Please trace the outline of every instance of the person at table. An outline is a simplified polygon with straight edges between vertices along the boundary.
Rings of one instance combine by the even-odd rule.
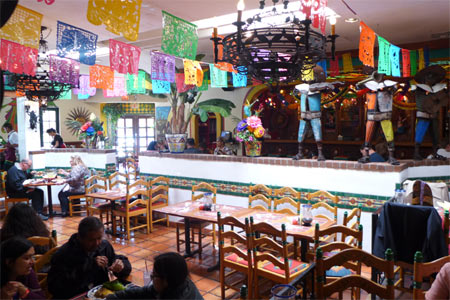
[[[446,299],[450,299],[450,263],[446,263],[440,270],[430,289],[426,292],[425,297],[426,300]]]
[[[33,209],[28,205],[24,203],[19,203],[10,208],[6,216],[2,227],[0,231],[0,241],[4,241],[14,237],[20,236],[27,238],[34,236],[49,237],[50,233],[46,225]],[[43,254],[50,249],[46,246],[35,246],[35,252],[38,254]]]
[[[227,147],[226,148],[225,143],[223,139],[221,138],[220,137],[217,141],[217,145],[214,151],[214,155],[234,155],[233,151]]]
[[[59,173],[67,176],[63,183],[67,183],[69,187],[67,191],[65,188],[58,193],[58,197],[60,202],[61,207],[62,217],[67,217],[69,214],[69,196],[74,195],[81,195],[85,193],[85,189],[84,182],[85,177],[89,176],[89,171],[79,155],[75,155],[71,157],[70,163],[71,167],[70,172],[67,172],[62,169],[58,171]]]
[[[23,237],[14,237],[1,243],[1,279],[1,299],[46,299],[45,295],[40,286],[33,268],[34,262],[33,257],[35,253],[32,243]]]
[[[72,235],[67,243],[64,244],[53,256],[51,260],[51,266],[48,275],[48,288],[54,299],[68,299],[81,294],[87,292],[92,288],[105,282],[109,281],[109,270],[119,279],[126,279],[131,271],[131,265],[126,256],[116,255],[112,246],[108,241],[103,239],[104,231],[104,225],[98,218],[90,216],[83,219],[78,226],[78,232]]]
[[[61,136],[61,135],[58,134],[55,129],[51,128],[46,131],[49,136],[53,137],[53,141],[51,143],[52,148],[66,148],[66,147]]]
[[[16,150],[18,146],[18,135],[16,131],[14,131],[11,123],[5,123],[2,127],[3,130],[7,132],[8,136],[8,140],[6,144],[5,145],[6,148],[5,153],[5,157],[4,170],[8,170],[13,166],[16,161]]]
[[[188,138],[186,142],[186,150],[185,148],[184,153],[187,153],[198,154],[202,153],[199,149],[195,148],[195,140],[192,138]]]
[[[190,279],[187,265],[184,259],[180,254],[173,252],[168,252],[156,256],[154,260],[153,271],[151,275],[152,283],[149,285],[142,287],[137,287],[118,292],[114,294],[108,295],[106,299],[191,299],[202,300],[203,298],[195,285]]]
[[[33,208],[39,215],[43,220],[47,220],[49,218],[43,215],[43,202],[44,194],[42,190],[36,188],[24,187],[23,182],[27,179],[32,178],[32,174],[28,172],[32,165],[32,161],[29,159],[23,159],[19,164],[12,167],[8,170],[6,180],[6,192],[9,197],[14,198],[26,198],[31,199]]]
[[[368,148],[369,162],[385,162],[386,160],[379,154],[373,149],[372,148]],[[364,146],[362,147],[361,147],[360,151],[363,156],[366,155],[366,147]]]

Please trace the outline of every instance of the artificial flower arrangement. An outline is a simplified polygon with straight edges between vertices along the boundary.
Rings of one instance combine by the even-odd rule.
[[[247,104],[244,108],[244,113],[247,117],[239,122],[236,129],[237,129],[236,140],[240,142],[255,142],[259,140],[264,136],[265,130],[259,117],[260,114],[263,109],[262,103],[259,108],[252,114],[251,109],[251,105]]]
[[[96,147],[97,140],[101,141],[105,141],[107,138],[104,133],[103,124],[94,114],[91,114],[90,121],[88,121],[81,125],[79,131],[79,138],[85,141],[87,147],[91,146]]]

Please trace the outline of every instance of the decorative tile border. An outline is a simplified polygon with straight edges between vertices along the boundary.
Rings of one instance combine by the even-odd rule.
[[[159,176],[169,177],[170,181],[170,187],[174,188],[190,190],[192,186],[202,182],[206,182],[216,187],[219,194],[220,194],[244,197],[248,197],[250,185],[251,187],[255,183],[245,183],[225,181],[214,180],[199,178],[180,177],[176,176],[170,176],[159,174],[141,173],[141,176],[145,176],[147,179],[152,180]],[[363,211],[371,212],[375,211],[385,203],[391,197],[369,195],[345,193],[343,192],[338,192],[328,191],[331,193],[340,197],[340,201],[337,207],[342,208],[351,209],[356,207],[361,204]],[[298,188],[293,188],[301,193],[301,202],[306,204],[306,194],[310,192],[314,192],[317,190]],[[275,189],[280,188],[283,186],[266,185],[269,187]],[[313,200],[312,202],[318,202]]]
[[[408,180],[413,180],[411,181],[418,180],[430,182],[437,182],[441,183],[442,182],[446,184],[448,188],[448,189],[450,193],[450,176],[437,176],[435,177],[413,177],[405,179],[406,180],[401,183],[397,183],[396,185],[396,189],[400,189],[402,188],[405,181]]]

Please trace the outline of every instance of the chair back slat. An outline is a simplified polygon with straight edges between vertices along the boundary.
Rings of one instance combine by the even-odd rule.
[[[310,201],[314,200],[320,202],[328,200],[332,203],[337,204],[340,200],[340,198],[339,197],[332,194],[327,191],[320,190],[318,191],[310,193],[307,193],[306,198],[309,202]]]
[[[331,213],[333,215],[333,219],[328,216],[323,214],[315,214],[315,216],[319,217],[323,217],[328,219],[331,220],[337,221],[337,206],[333,206],[333,207],[328,204],[324,202],[317,202],[312,205],[312,212],[314,216],[314,211],[318,211],[320,209],[318,208],[323,208],[327,211]]]
[[[269,211],[271,210],[271,202],[272,202],[270,198],[268,198],[262,194],[258,194],[254,195],[254,196],[250,194],[249,197],[249,202],[248,207],[262,210]],[[258,204],[253,204],[256,202]]]
[[[293,199],[289,197],[282,197],[284,198],[274,200],[274,212],[285,213],[291,215],[300,215],[300,201],[296,201]],[[279,209],[279,207],[284,205],[288,205],[290,206],[286,207]]]
[[[118,172],[114,172],[108,177],[109,189],[111,189],[119,187],[121,185],[127,185],[129,180],[129,175],[124,173]]]
[[[267,197],[267,198],[271,198],[273,193],[273,190],[270,188],[262,184],[255,184],[257,185],[250,186],[249,189],[249,195],[255,196],[253,195],[261,194]]]
[[[195,201],[200,199],[203,198],[204,192],[209,192],[213,194],[213,196],[212,200],[214,204],[216,203],[216,199],[217,189],[210,184],[209,184],[205,182],[200,182],[199,184],[192,186],[192,189],[191,194],[192,192],[191,199],[193,201]],[[196,195],[196,192],[201,192],[200,194]]]
[[[272,190],[275,197],[288,197],[295,200],[300,202],[301,196],[301,192],[299,192],[290,187],[283,187],[281,188]]]
[[[46,246],[48,246],[48,249],[51,249],[57,246],[57,244],[55,240],[51,237],[33,236],[28,238],[27,238],[33,245]]]
[[[417,251],[414,257],[414,272],[413,295],[413,299],[425,299],[425,292],[422,288],[423,279],[430,276],[435,273],[439,272],[445,264],[450,263],[450,255],[440,258],[431,262],[423,263],[423,256],[421,252]]]

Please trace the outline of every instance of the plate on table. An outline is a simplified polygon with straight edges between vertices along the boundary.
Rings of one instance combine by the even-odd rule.
[[[107,298],[105,296],[104,298],[96,297],[95,294],[104,286],[102,285],[98,285],[87,292],[86,297],[87,298],[93,300],[99,300]],[[136,287],[138,286],[132,283],[129,283],[125,285],[125,289],[132,288],[132,287]],[[113,292],[109,294],[113,294],[116,292],[112,291],[110,292]]]

